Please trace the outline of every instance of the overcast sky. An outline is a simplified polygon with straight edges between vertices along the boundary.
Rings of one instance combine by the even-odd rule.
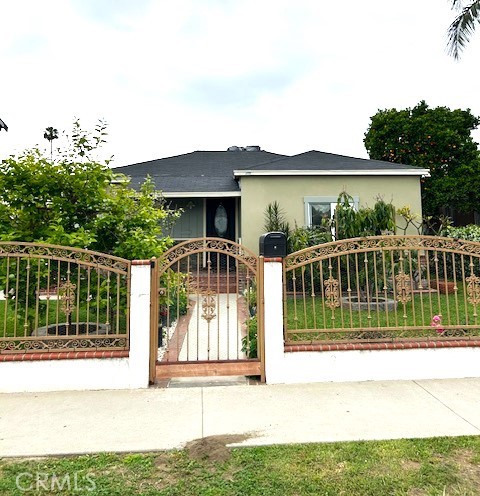
[[[200,150],[224,150],[231,145],[258,145],[268,151],[292,155],[313,149],[357,157],[368,157],[362,140],[371,118],[378,109],[414,107],[423,98],[431,107],[470,108],[475,115],[480,115],[480,96],[477,77],[480,58],[480,32],[471,42],[458,63],[445,53],[446,31],[454,15],[447,0],[405,0],[398,2],[383,0],[344,0],[336,2],[317,0],[2,0],[0,4],[0,117],[9,127],[8,133],[0,131],[0,158],[38,144],[44,148],[43,132],[47,126],[69,131],[74,118],[79,118],[85,128],[91,128],[99,118],[109,123],[107,155],[114,154],[113,167]]]

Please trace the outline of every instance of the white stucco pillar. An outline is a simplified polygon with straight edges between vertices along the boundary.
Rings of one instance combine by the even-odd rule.
[[[280,259],[270,259],[266,258],[264,265],[264,305],[265,321],[264,325],[265,341],[265,371],[266,383],[278,383],[284,382],[283,377],[284,347],[283,324],[283,300],[282,287],[283,266]]]
[[[149,380],[150,322],[150,286],[151,270],[149,261],[133,261],[131,268],[130,301],[130,352],[129,356],[130,368],[130,388],[148,388]]]

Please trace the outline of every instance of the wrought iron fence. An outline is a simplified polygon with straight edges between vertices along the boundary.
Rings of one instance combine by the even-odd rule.
[[[129,302],[130,262],[120,258],[86,250],[34,243],[0,242],[0,353],[13,353],[108,349],[127,350],[129,346]]]
[[[152,334],[155,338],[152,343],[153,356],[151,361],[164,364],[184,362],[245,360],[258,357],[257,342],[258,321],[257,308],[257,285],[258,258],[240,245],[225,239],[213,238],[201,238],[184,242],[174,247],[157,260],[156,273],[151,280],[156,285],[152,290]]]
[[[392,236],[349,239],[320,245],[291,254],[284,261],[285,340],[287,344],[369,342],[461,340],[479,339],[480,333],[479,307],[480,303],[480,243],[448,238],[424,236]]]

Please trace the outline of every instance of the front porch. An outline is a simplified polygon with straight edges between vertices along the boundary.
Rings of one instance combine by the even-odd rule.
[[[241,219],[240,212],[241,202],[240,193],[231,192],[225,195],[219,193],[201,196],[180,196],[165,195],[167,203],[172,209],[182,209],[183,213],[174,225],[170,234],[173,239],[178,242],[204,237],[220,237],[239,243],[241,239]]]

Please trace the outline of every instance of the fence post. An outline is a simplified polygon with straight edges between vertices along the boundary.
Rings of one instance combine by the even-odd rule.
[[[282,379],[282,374],[284,355],[283,311],[283,288],[282,284],[283,272],[283,264],[281,258],[264,258],[264,346],[266,383],[275,383],[284,382]]]
[[[143,388],[148,387],[149,381],[150,336],[150,293],[151,279],[150,260],[145,261],[132,261],[131,270],[130,299],[130,352],[129,356],[130,360],[130,387]]]

